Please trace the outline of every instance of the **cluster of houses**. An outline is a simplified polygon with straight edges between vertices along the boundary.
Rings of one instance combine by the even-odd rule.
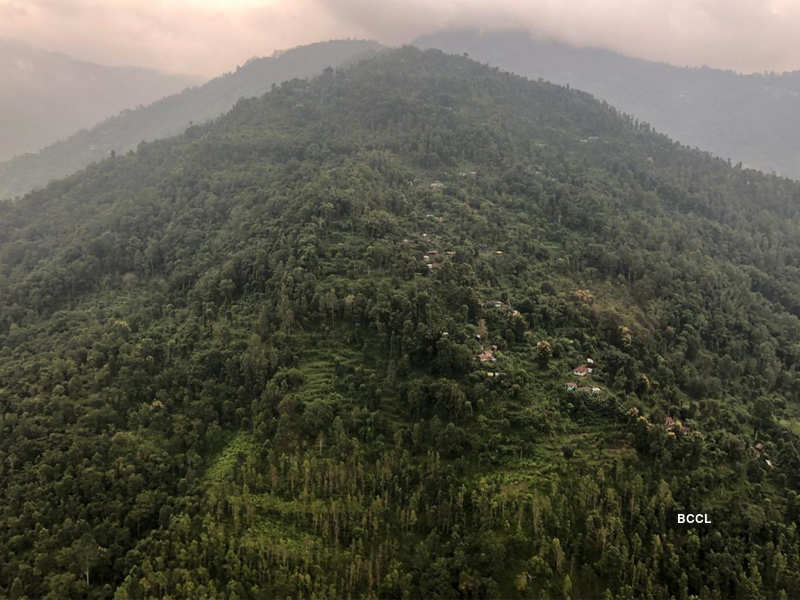
[[[428,252],[422,257],[429,270],[441,268],[446,259],[451,258],[456,255],[454,251],[448,251],[441,253],[435,249],[426,251]]]
[[[484,350],[474,358],[483,363],[497,363],[497,358],[494,354],[497,350],[497,345],[493,345],[489,348]],[[492,378],[498,378],[504,375],[504,372],[496,371],[487,371],[487,377]],[[480,340],[481,336],[476,334],[476,339]]]
[[[580,386],[575,382],[568,382],[565,389],[569,392],[578,392],[596,395],[601,393],[601,388],[596,386]],[[574,376],[583,378],[589,375],[593,372],[595,363],[592,358],[587,358],[585,363],[576,367],[572,372]]]

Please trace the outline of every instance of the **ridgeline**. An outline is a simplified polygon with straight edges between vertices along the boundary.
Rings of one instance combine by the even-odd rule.
[[[740,168],[680,145],[586,94],[502,72],[461,57],[403,47],[306,81],[293,80],[175,138],[140,145],[137,152],[109,159],[0,208],[0,509],[0,596],[63,598],[609,598],[771,598],[800,596],[798,365],[800,361],[800,184]],[[711,525],[678,524],[678,513],[708,513]]]
[[[51,181],[65,176],[105,158],[135,150],[138,144],[182,133],[189,126],[202,123],[220,116],[231,109],[239,99],[260,96],[282,81],[315,76],[328,66],[339,67],[378,52],[381,46],[373,42],[352,40],[339,40],[298,47],[268,58],[253,58],[232,72],[213,79],[205,84],[188,88],[179,93],[169,95],[147,105],[129,108],[114,116],[81,131],[69,130],[70,135],[34,153],[24,154],[0,163],[0,199],[12,198],[42,187]]]

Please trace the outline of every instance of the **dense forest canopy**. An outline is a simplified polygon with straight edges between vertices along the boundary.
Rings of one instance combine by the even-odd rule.
[[[800,87],[800,72],[751,74],[747,75],[705,67],[697,68],[680,67],[624,56],[611,51],[595,48],[577,48],[564,43],[534,38],[527,32],[445,31],[421,37],[414,43],[422,48],[435,48],[454,53],[468,53],[470,57],[531,78],[541,78],[554,83],[571,86],[591,93],[685,144],[698,147],[747,166],[800,179],[800,131],[796,117]]]
[[[61,134],[65,139],[53,143],[36,152],[16,157],[0,164],[0,199],[18,196],[45,185],[52,180],[68,175],[92,163],[107,158],[111,153],[120,154],[136,148],[138,144],[182,133],[187,127],[215,118],[230,110],[239,99],[261,96],[275,84],[288,80],[318,75],[327,66],[342,66],[374,53],[380,48],[375,42],[352,40],[339,40],[313,44],[292,49],[268,58],[253,58],[232,72],[213,79],[205,84],[168,95],[168,92],[150,97],[144,102],[135,101],[139,96],[129,94],[127,103],[80,126],[93,126],[79,131],[77,125],[69,128]],[[101,122],[103,118],[124,108],[122,112]]]
[[[0,539],[0,594],[13,598],[656,598],[790,598],[800,596],[800,439],[800,213],[800,184],[740,168],[678,144],[584,93],[520,77],[439,52],[402,48],[308,80],[287,81],[262,97],[240,101],[227,115],[171,139],[148,143],[0,207]],[[680,512],[708,513],[708,525],[677,524]]]

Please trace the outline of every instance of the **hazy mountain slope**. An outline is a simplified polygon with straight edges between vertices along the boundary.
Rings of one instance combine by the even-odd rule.
[[[77,60],[61,54],[34,49],[19,43],[0,40],[0,133],[0,160],[5,160],[17,155],[38,150],[84,127],[95,124],[125,108],[148,103],[181,90],[187,86],[198,82],[197,78],[178,75],[171,75],[143,68],[104,66]]]
[[[471,31],[450,31],[423,37],[415,42],[420,48],[432,47],[455,53],[467,52],[472,58],[530,77],[543,79],[585,90],[644,121],[680,141],[754,168],[800,178],[800,124],[796,117],[800,104],[800,73],[743,75],[709,68],[680,68],[660,63],[626,57],[609,51],[590,48],[575,48],[561,43],[531,39],[527,32],[482,33]]]
[[[0,198],[12,197],[44,185],[52,179],[69,174],[93,162],[107,157],[111,151],[119,153],[135,148],[139,143],[180,133],[193,122],[198,123],[218,116],[230,109],[239,98],[259,96],[269,90],[272,85],[286,80],[316,75],[329,66],[339,66],[376,51],[380,46],[372,42],[343,40],[320,43],[293,49],[271,58],[252,59],[234,72],[216,78],[201,86],[188,89],[147,106],[125,111],[87,130],[81,131],[34,154],[19,157],[0,164]],[[134,106],[132,101],[126,108]]]
[[[405,48],[308,81],[290,81],[258,99],[244,100],[220,119],[96,165],[0,209],[0,596],[71,598],[612,598],[791,598],[800,596],[800,454],[800,347],[800,184],[729,165],[674,143],[583,93],[503,73],[460,57]],[[708,513],[711,525],[678,525],[678,512]],[[593,373],[573,372],[592,358]]]

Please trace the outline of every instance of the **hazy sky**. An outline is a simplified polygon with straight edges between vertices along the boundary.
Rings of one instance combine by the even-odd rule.
[[[800,45],[796,40],[800,27],[800,0],[0,0],[0,37],[11,38],[92,61],[109,64],[132,64],[211,76],[228,71],[252,56],[270,55],[274,50],[325,39],[348,37],[369,38],[392,44],[409,41],[418,35],[444,27],[523,28],[581,45],[603,46],[631,55],[685,65],[707,65],[744,71],[800,70]]]

